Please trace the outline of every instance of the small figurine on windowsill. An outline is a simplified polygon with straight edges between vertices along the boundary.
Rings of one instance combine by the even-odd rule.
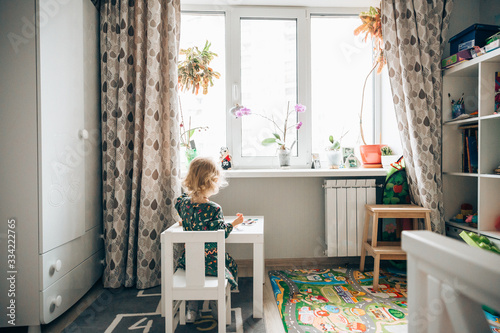
[[[220,152],[220,158],[221,166],[223,170],[230,170],[231,168],[231,160],[232,158],[230,154],[229,153],[228,147],[221,147]]]

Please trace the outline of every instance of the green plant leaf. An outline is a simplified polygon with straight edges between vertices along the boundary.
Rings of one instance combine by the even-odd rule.
[[[277,139],[281,140],[280,135],[276,133],[273,133],[274,137]]]
[[[329,141],[333,144],[334,143],[334,139],[332,135],[329,136]]]
[[[261,144],[265,146],[267,146],[271,144],[276,143],[276,138],[266,138],[268,139],[264,139]]]
[[[194,134],[195,133],[195,129],[191,129],[188,133],[188,139],[192,139],[191,138]]]

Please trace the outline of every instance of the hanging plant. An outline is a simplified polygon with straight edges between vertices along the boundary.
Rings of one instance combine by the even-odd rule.
[[[179,91],[190,91],[197,96],[200,86],[203,88],[203,94],[207,95],[209,85],[213,87],[213,78],[220,78],[220,74],[208,66],[217,54],[209,50],[211,44],[207,40],[201,52],[197,46],[186,49],[181,49],[179,53],[185,56],[184,60],[178,62],[178,85]],[[197,130],[199,132],[208,130],[208,126],[203,126],[191,127],[191,117],[189,117],[187,124],[185,123],[182,110],[182,105],[179,98],[179,105],[181,121],[180,126],[180,146],[186,148],[186,154],[189,163],[196,155],[196,150],[192,138]]]
[[[381,73],[383,68],[386,63],[386,59],[383,52],[383,40],[381,22],[381,12],[380,8],[370,7],[369,11],[365,12],[361,12],[359,16],[362,22],[362,24],[354,30],[354,35],[365,34],[364,39],[365,43],[369,38],[372,42],[373,46],[373,58],[374,58],[372,67],[365,79],[363,86],[362,93],[361,108],[359,116],[360,118],[360,133],[364,145],[366,145],[362,124],[362,116],[365,90],[367,81],[374,70],[378,67],[377,74]]]
[[[217,54],[209,50],[211,44],[207,40],[204,47],[201,51],[196,46],[186,49],[180,49],[180,55],[185,55],[185,60],[178,62],[178,85],[180,91],[187,91],[191,89],[192,93],[198,95],[200,84],[203,89],[203,94],[207,95],[209,85],[213,87],[213,79],[216,78],[216,79],[220,78],[220,73],[214,71],[209,65],[210,63]]]

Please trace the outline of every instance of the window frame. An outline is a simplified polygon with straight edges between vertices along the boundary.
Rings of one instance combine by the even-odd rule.
[[[311,168],[312,138],[312,113],[311,68],[311,16],[358,16],[361,11],[367,11],[364,7],[328,7],[317,8],[313,7],[253,6],[199,5],[187,4],[189,5],[181,5],[181,12],[216,13],[224,13],[225,18],[226,62],[226,76],[225,80],[226,90],[226,143],[233,157],[233,164],[237,169],[264,168],[274,167],[278,165],[277,156],[266,157],[262,156],[252,157],[242,157],[241,135],[242,131],[241,120],[233,117],[228,111],[235,105],[241,103],[241,33],[240,18],[269,19],[296,19],[297,26],[297,102],[306,106],[307,111],[298,115],[298,120],[304,122],[301,128],[297,133],[298,156],[291,157],[291,164],[293,168]],[[373,83],[373,136],[369,141],[374,142],[381,134],[380,128],[381,122],[381,82],[380,75],[372,75]]]

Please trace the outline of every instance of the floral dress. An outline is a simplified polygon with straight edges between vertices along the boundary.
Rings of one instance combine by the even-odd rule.
[[[183,230],[188,231],[216,230],[221,229],[225,230],[225,237],[227,238],[233,229],[233,225],[225,223],[221,207],[216,203],[210,201],[206,203],[193,203],[190,197],[184,194],[177,199],[175,207],[182,219]],[[205,248],[205,274],[211,276],[217,276],[217,250],[216,243],[206,243]],[[225,253],[225,261],[226,265],[225,276],[231,285],[232,290],[237,287],[237,265],[232,257]],[[185,268],[185,252],[183,251],[178,262],[178,268]]]

